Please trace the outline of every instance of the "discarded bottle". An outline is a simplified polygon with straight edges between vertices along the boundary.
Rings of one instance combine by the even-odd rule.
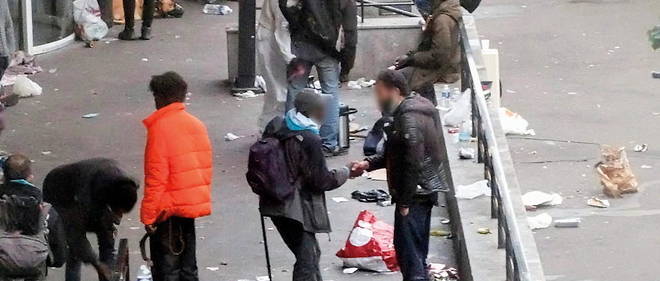
[[[441,99],[440,108],[444,110],[450,110],[452,105],[451,102],[451,91],[448,85],[444,85],[444,86],[441,92]]]
[[[140,272],[137,277],[137,281],[152,281],[152,275],[150,270],[148,266],[146,265],[141,265],[140,268]]]
[[[233,11],[229,6],[217,4],[205,4],[203,8],[203,13],[207,14],[218,15],[227,15],[232,13]]]

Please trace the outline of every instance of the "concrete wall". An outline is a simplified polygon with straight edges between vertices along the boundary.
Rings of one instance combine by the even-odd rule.
[[[417,46],[418,40],[421,33],[421,28],[419,24],[419,18],[397,17],[383,18],[366,19],[364,23],[359,23],[358,41],[356,63],[351,75],[352,79],[356,79],[360,77],[374,78],[379,71],[386,68],[392,64],[395,58],[406,53]],[[238,30],[237,26],[231,26],[226,29],[227,35],[227,45],[228,79],[233,82],[237,76],[238,56]]]

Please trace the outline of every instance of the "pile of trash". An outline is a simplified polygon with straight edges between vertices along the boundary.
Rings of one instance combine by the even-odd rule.
[[[373,86],[376,82],[375,80],[367,80],[366,78],[362,77],[357,80],[353,81],[349,81],[346,86],[350,89],[357,90],[364,88],[368,88]]]
[[[429,266],[429,272],[432,278],[432,281],[456,281],[460,279],[458,274],[458,270],[454,268],[449,268],[445,266],[447,265],[441,264],[431,263]]]
[[[8,67],[5,72],[0,82],[1,86],[7,86],[14,85],[19,77],[23,76],[23,77],[36,74],[43,71],[41,67],[37,65],[36,61],[36,57],[28,54],[22,51],[15,51],[11,56],[11,60]]]
[[[376,218],[374,214],[366,210],[359,213],[353,228],[346,242],[345,247],[336,253],[336,256],[342,260],[344,266],[348,271],[345,273],[353,273],[358,269],[379,272],[399,271],[399,267],[397,261],[393,241],[394,227]]]
[[[376,203],[380,206],[387,206],[391,205],[391,198],[390,194],[386,191],[381,189],[373,189],[368,191],[361,191],[357,190],[351,193],[351,197],[354,199],[364,203]]]

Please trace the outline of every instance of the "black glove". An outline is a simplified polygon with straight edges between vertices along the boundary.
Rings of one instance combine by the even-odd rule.
[[[413,60],[412,56],[406,55],[402,55],[404,56],[399,56],[395,61],[395,65],[394,63],[395,69],[397,69],[398,70],[412,65]]]

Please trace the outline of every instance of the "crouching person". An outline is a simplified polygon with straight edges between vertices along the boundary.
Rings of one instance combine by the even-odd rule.
[[[437,193],[446,190],[448,186],[449,166],[439,114],[430,101],[420,96],[410,94],[405,77],[400,73],[393,70],[386,70],[379,74],[376,85],[376,97],[382,110],[393,117],[385,127],[386,140],[384,153],[369,157],[363,161],[352,163],[352,176],[357,176],[365,170],[387,169],[388,186],[393,200],[396,204],[394,242],[398,260],[404,281],[429,281],[426,261],[428,253],[431,212],[432,208],[437,202]]]
[[[65,281],[81,281],[81,266],[83,262],[94,266],[98,273],[100,280],[108,280],[110,276],[110,266],[114,265],[116,253],[115,244],[116,226],[120,224],[122,216],[132,210],[137,200],[138,183],[124,172],[114,160],[102,158],[94,158],[60,166],[52,170],[46,177],[44,181],[44,200],[52,205],[58,212],[65,228],[69,251],[66,266]],[[86,236],[88,232],[95,233],[98,241],[99,255],[94,252]]]
[[[262,215],[270,217],[287,246],[294,253],[296,260],[293,273],[293,281],[322,281],[319,265],[321,252],[316,237],[316,233],[329,233],[331,229],[326,206],[325,192],[338,188],[345,183],[349,175],[349,169],[345,167],[330,170],[327,166],[322,149],[322,141],[319,135],[319,129],[325,116],[326,105],[322,96],[312,91],[304,91],[295,97],[294,108],[288,111],[284,120],[280,117],[273,119],[266,128],[263,138],[277,138],[282,145],[292,182],[296,182],[292,195],[281,202],[271,201],[261,195],[260,200],[260,210]]]
[[[57,212],[47,203],[43,203],[41,190],[32,183],[33,176],[30,159],[20,153],[9,156],[3,164],[3,172],[6,180],[0,187],[0,225],[3,233],[0,237],[0,252],[4,253],[0,258],[0,280],[11,280],[18,279],[28,281],[44,280],[47,273],[47,267],[60,267],[64,264],[66,255],[66,247],[65,234]],[[16,253],[18,257],[14,266],[7,265],[6,254]],[[7,248],[7,246],[17,246],[22,244],[22,248]]]
[[[147,141],[145,153],[145,189],[141,209],[141,219],[150,237],[154,281],[198,281],[196,253],[195,219],[211,214],[212,149],[205,125],[198,119],[186,111],[183,103],[187,93],[187,85],[181,76],[174,72],[168,72],[161,75],[153,76],[149,86],[153,94],[157,111],[143,121],[147,129]]]

